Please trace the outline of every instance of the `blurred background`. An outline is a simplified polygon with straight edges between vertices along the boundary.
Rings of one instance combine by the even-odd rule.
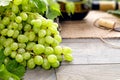
[[[83,17],[87,17],[86,16],[89,12],[91,10],[97,10],[104,11],[114,14],[116,14],[116,12],[113,12],[120,9],[120,0],[58,0],[56,1],[60,4],[60,8],[62,15],[59,17],[60,21],[67,20],[81,20],[85,18]]]

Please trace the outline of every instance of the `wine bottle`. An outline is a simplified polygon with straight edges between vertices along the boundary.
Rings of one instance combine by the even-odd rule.
[[[60,7],[62,15],[62,16],[59,17],[60,22],[61,21],[68,20],[82,20],[88,13],[90,9],[90,8],[87,4],[87,0],[86,2],[82,0],[68,0],[73,2],[75,6],[74,13],[72,14],[68,14],[66,10],[66,5],[65,7],[66,3],[67,2],[64,2],[58,1],[59,5],[60,3]]]

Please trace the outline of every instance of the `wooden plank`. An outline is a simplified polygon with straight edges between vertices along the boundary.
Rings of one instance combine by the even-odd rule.
[[[56,70],[57,74],[57,80],[120,80],[120,64],[112,64],[110,65],[66,65],[62,66],[58,69]]]
[[[71,40],[73,39],[66,40],[68,39],[63,39],[63,41],[61,45],[63,46],[67,46],[71,47],[73,51],[73,55],[74,59],[73,62],[69,63],[64,62],[61,64],[95,64],[110,63],[120,63],[120,49],[118,49],[114,48],[109,45],[102,42],[101,40],[97,39],[75,39]],[[120,40],[118,39],[106,39],[112,43],[114,43],[114,44],[119,46],[120,44]]]
[[[56,78],[55,73],[53,69],[49,70],[44,70],[39,67],[35,68],[37,69],[29,70],[27,70],[26,74],[25,72],[24,80],[56,80]]]

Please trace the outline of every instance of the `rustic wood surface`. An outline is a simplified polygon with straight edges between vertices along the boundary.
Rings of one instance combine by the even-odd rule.
[[[48,70],[44,70],[38,67],[37,69],[33,70],[27,70],[26,74],[25,75],[24,80],[120,80],[120,49],[115,47],[117,46],[120,46],[120,40],[118,39],[104,39],[106,40],[110,42],[110,43],[114,43],[116,46],[112,46],[108,44],[104,43],[99,39],[63,39],[63,42],[60,44],[63,46],[68,46],[72,48],[73,50],[73,54],[74,58],[73,62],[69,63],[67,62],[63,62],[61,66],[57,69]]]
[[[120,80],[120,64],[115,64],[117,65],[73,65],[63,66],[58,69],[57,70],[57,80]]]

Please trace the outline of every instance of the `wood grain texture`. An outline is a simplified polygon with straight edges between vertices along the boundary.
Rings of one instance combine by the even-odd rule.
[[[57,71],[57,80],[120,80],[120,64],[113,64],[109,65],[69,65],[65,66],[67,65],[62,66],[58,69],[57,69],[56,73]]]
[[[35,68],[37,69],[30,70],[28,69],[24,77],[24,80],[56,80],[56,76],[54,70],[55,69],[48,70],[44,70],[39,67]]]
[[[64,39],[62,44],[60,45],[64,46],[68,46],[71,47],[73,51],[73,55],[74,59],[73,62],[70,63],[64,62],[61,64],[98,64],[113,63],[120,63],[120,49],[118,49],[114,47],[104,43],[99,39],[78,39],[80,40],[76,39]],[[120,46],[120,40],[118,39],[105,39],[108,41],[115,44],[115,45]]]

